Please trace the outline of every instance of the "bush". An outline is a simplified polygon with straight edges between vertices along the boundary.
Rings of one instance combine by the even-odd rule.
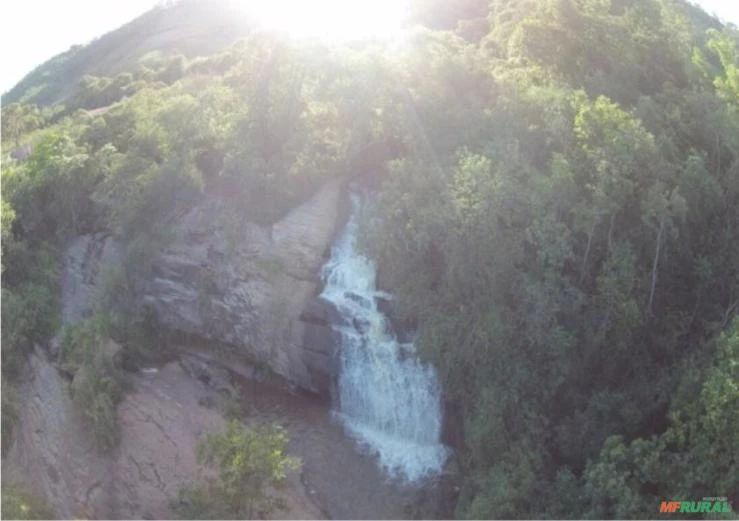
[[[123,395],[122,382],[123,378],[120,369],[116,368],[112,360],[103,353],[99,353],[93,360],[92,364],[85,364],[75,377],[73,384],[73,399],[75,404],[85,416],[91,429],[93,437],[100,448],[105,450],[113,448],[118,440],[118,429],[116,411],[117,406]]]
[[[32,282],[23,285],[17,289],[2,288],[2,369],[4,376],[17,377],[27,354],[31,351],[34,342],[43,342],[51,335],[56,326],[58,315],[58,297],[54,289],[43,285]]]
[[[61,333],[60,352],[61,362],[64,370],[74,375],[84,365],[90,364],[96,354],[105,335],[106,321],[104,317],[98,316],[76,324],[65,326]]]
[[[223,433],[209,434],[198,447],[198,462],[218,468],[218,479],[205,484],[183,487],[180,491],[178,501],[173,506],[178,516],[184,519],[200,518],[205,519],[242,519],[263,518],[276,509],[284,508],[284,501],[275,492],[283,487],[289,470],[299,468],[299,460],[286,454],[288,438],[284,429],[276,425],[260,426],[250,429],[244,428],[237,420],[231,420]]]
[[[107,317],[97,316],[92,319],[65,329],[62,338],[62,366],[75,375],[72,385],[72,396],[76,407],[84,414],[96,442],[101,449],[110,449],[117,443],[118,435],[116,408],[123,395],[123,373],[116,359],[120,348],[105,336]]]

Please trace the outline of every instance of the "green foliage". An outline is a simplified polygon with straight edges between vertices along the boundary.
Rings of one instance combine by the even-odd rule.
[[[1,514],[4,519],[32,520],[55,519],[54,511],[49,507],[43,499],[28,492],[26,487],[16,484],[11,484],[3,483],[2,492],[2,501]]]
[[[243,11],[229,2],[217,0],[215,4],[187,1],[155,6],[137,18],[115,30],[97,38],[87,45],[73,45],[66,51],[39,65],[9,91],[3,94],[2,103],[3,107],[15,102],[26,102],[47,105],[58,103],[68,103],[74,96],[84,75],[109,76],[125,71],[135,73],[135,77],[149,81],[163,68],[169,57],[181,54],[190,57],[209,55],[222,50],[253,29],[250,23],[244,23]]]
[[[708,48],[718,56],[723,70],[723,74],[716,76],[714,82],[717,93],[735,110],[739,110],[739,38],[736,34],[729,31],[721,33],[715,29],[711,29],[706,33],[709,37]]]
[[[94,439],[101,449],[106,450],[113,448],[117,442],[118,432],[116,408],[123,395],[123,374],[119,365],[117,346],[104,336],[108,327],[107,317],[98,316],[64,329],[61,342],[61,359],[64,369],[75,376],[71,387],[74,404],[86,418]]]
[[[11,377],[18,376],[26,354],[32,350],[34,343],[43,342],[53,334],[58,325],[58,273],[55,253],[46,249],[33,254],[24,249],[16,252],[4,255],[4,260],[9,264],[3,277],[2,300],[2,361],[3,375]],[[16,284],[12,284],[13,277],[22,276],[25,280]],[[23,259],[28,263],[22,266],[15,263]],[[10,246],[4,242],[2,247]]]
[[[223,416],[229,420],[235,420],[239,421],[247,415],[249,411],[247,402],[237,393],[233,393],[226,396],[222,396],[219,403]]]
[[[122,375],[109,358],[99,355],[89,364],[84,365],[81,369],[82,373],[75,376],[80,381],[73,386],[73,398],[75,405],[85,416],[94,439],[100,449],[105,450],[112,449],[117,443],[119,433],[116,414],[117,406],[123,395],[122,384]]]
[[[5,143],[13,143],[16,147],[20,145],[21,138],[26,134],[40,127],[44,126],[48,112],[41,110],[38,106],[18,103],[13,103],[8,105],[4,105],[2,109],[2,138]]]
[[[215,520],[220,519],[228,519],[225,507],[217,502],[216,498],[209,488],[202,486],[183,485],[179,490],[177,499],[172,501],[172,506],[178,519],[211,519]],[[234,519],[238,518],[234,515]]]
[[[417,126],[403,128],[402,140],[413,144],[411,156],[393,165],[363,225],[365,249],[379,261],[385,286],[397,294],[400,315],[419,323],[421,353],[435,363],[447,395],[464,409],[464,481],[456,514],[466,517],[654,517],[656,489],[665,497],[732,496],[737,487],[725,479],[736,471],[725,465],[699,475],[683,470],[690,487],[668,487],[677,471],[657,456],[674,448],[674,440],[651,438],[674,430],[670,417],[680,407],[671,401],[691,369],[713,363],[705,340],[729,323],[737,308],[737,219],[737,118],[732,80],[735,67],[735,30],[712,31],[691,42],[691,23],[701,24],[664,2],[646,0],[618,3],[557,0],[532,4],[492,1],[489,13],[496,22],[478,50],[432,32],[410,42],[417,47],[404,57]],[[710,438],[704,445],[736,454],[725,442]],[[529,499],[544,494],[552,500],[533,507]],[[704,437],[711,429],[699,422],[692,431]],[[656,473],[657,459],[673,470]],[[684,451],[697,457],[702,451],[694,444]],[[723,386],[716,396],[732,396]]]
[[[66,331],[62,360],[69,371],[88,372],[76,394],[104,444],[113,443],[111,420],[120,391],[115,372],[99,354],[104,334],[121,341],[132,364],[159,355],[160,334],[154,313],[139,304],[146,283],[153,275],[153,259],[168,245],[172,224],[196,207],[216,209],[214,228],[236,245],[247,221],[270,226],[330,179],[372,171],[382,181],[361,224],[363,249],[379,262],[381,283],[396,295],[399,318],[419,325],[419,353],[435,364],[447,396],[462,409],[465,438],[459,449],[463,479],[457,515],[471,517],[652,517],[657,497],[736,495],[736,425],[721,410],[736,408],[732,319],[739,308],[739,109],[737,34],[688,4],[658,0],[434,1],[414,1],[412,16],[426,26],[410,30],[402,46],[308,44],[260,31],[227,49],[228,29],[209,46],[200,40],[159,50],[135,46],[127,58],[114,51],[140,31],[169,27],[173,14],[197,11],[196,2],[182,2],[170,11],[158,9],[87,47],[74,48],[33,72],[7,99],[38,102],[66,99],[67,108],[48,111],[29,104],[3,104],[3,140],[34,144],[28,159],[3,161],[2,242],[2,375],[18,375],[28,350],[51,335],[57,324],[58,252],[72,236],[105,229],[124,245],[121,263],[108,274],[98,305],[107,318],[105,328],[91,323]],[[232,427],[222,439],[211,439],[210,459],[223,475],[216,485],[183,490],[185,516],[220,517],[259,515],[262,490],[247,476],[280,476],[279,464],[261,450],[270,445]],[[374,154],[387,142],[402,143],[406,153],[386,165]],[[210,28],[226,11],[212,8],[201,20]],[[97,71],[79,64],[104,55]],[[254,445],[254,459],[232,459]],[[268,274],[280,267],[267,260],[260,267]]]
[[[60,342],[60,359],[62,368],[70,374],[75,374],[82,366],[90,364],[97,354],[105,336],[107,327],[106,317],[99,315],[85,321],[65,326],[62,330]]]
[[[689,380],[671,408],[670,425],[664,433],[646,440],[638,438],[628,443],[618,436],[607,439],[597,460],[589,463],[585,474],[586,488],[591,505],[590,516],[626,518],[654,517],[660,500],[667,498],[687,498],[713,496],[732,498],[739,486],[739,444],[735,436],[739,426],[736,415],[730,413],[739,405],[739,322],[734,319],[734,325],[716,341],[717,355],[715,363],[708,371],[695,399],[693,375],[688,375]]]
[[[207,485],[183,487],[180,491],[178,501],[173,504],[180,518],[187,519],[243,519],[264,518],[276,509],[283,508],[283,502],[277,493],[284,484],[288,471],[299,467],[299,460],[287,454],[288,437],[284,429],[276,426],[262,426],[246,429],[237,420],[231,419],[224,433],[208,434],[198,448],[198,460],[217,469],[218,478]]]
[[[3,456],[12,444],[12,431],[17,419],[20,398],[17,390],[26,357],[33,349],[35,343],[44,343],[54,332],[59,324],[58,301],[59,274],[57,264],[58,253],[54,247],[46,243],[33,247],[17,236],[18,215],[6,198],[7,194],[4,187],[2,206],[2,294],[0,298],[2,323],[0,344],[2,353],[2,449]],[[3,169],[3,178],[7,170]]]

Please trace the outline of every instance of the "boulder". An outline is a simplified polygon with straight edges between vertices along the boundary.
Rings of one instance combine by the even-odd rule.
[[[231,384],[230,374],[227,369],[198,357],[191,355],[181,355],[179,362],[180,366],[184,369],[187,374],[199,381],[212,390],[230,395],[234,395],[234,390]]]
[[[23,161],[27,159],[31,154],[33,150],[33,143],[27,143],[13,149],[10,153],[11,157],[19,161]]]
[[[391,299],[377,298],[377,308],[385,317],[389,325],[400,343],[409,343],[414,341],[415,334],[418,328],[415,320],[400,318],[396,308],[395,301]]]
[[[339,372],[339,357],[340,339],[339,334],[329,326],[312,323],[306,323],[304,327],[303,342],[303,360],[308,370],[312,385],[321,396],[328,397]]]
[[[344,322],[335,306],[330,302],[320,297],[317,297],[310,300],[303,311],[300,315],[300,319],[305,322],[325,326],[342,324]]]

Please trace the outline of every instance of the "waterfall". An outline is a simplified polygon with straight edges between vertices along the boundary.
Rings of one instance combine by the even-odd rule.
[[[440,442],[442,423],[441,392],[434,367],[420,362],[413,343],[401,343],[378,307],[378,299],[391,297],[376,288],[376,270],[373,262],[356,250],[357,216],[360,206],[360,198],[352,193],[352,214],[321,273],[326,286],[321,296],[335,305],[343,321],[333,327],[341,336],[341,353],[340,370],[334,402],[335,413],[349,434],[379,456],[380,463],[390,475],[413,481],[439,471],[446,460],[448,450]]]

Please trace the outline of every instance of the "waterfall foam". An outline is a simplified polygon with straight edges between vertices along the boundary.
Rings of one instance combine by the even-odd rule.
[[[377,299],[389,296],[376,288],[376,270],[373,262],[360,254],[355,246],[360,198],[354,193],[352,199],[353,210],[347,224],[322,272],[325,285],[322,297],[334,304],[343,319],[343,324],[333,326],[341,336],[341,361],[334,406],[336,414],[350,434],[378,454],[380,463],[391,475],[414,481],[439,471],[447,458],[448,449],[440,443],[442,423],[441,392],[434,367],[419,361],[413,343],[401,343],[378,307]]]

